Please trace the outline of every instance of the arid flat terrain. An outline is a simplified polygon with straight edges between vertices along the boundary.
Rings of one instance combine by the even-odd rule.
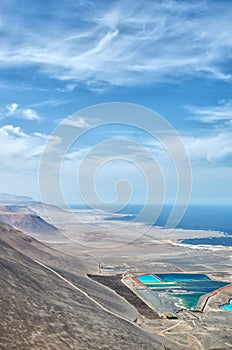
[[[105,213],[85,211],[73,214],[55,207],[32,202],[24,206],[17,204],[17,210],[5,205],[1,210],[1,215],[18,215],[18,220],[14,220],[14,228],[2,223],[0,228],[1,270],[1,322],[0,339],[1,349],[156,349],[190,349],[211,350],[232,349],[232,312],[221,310],[220,306],[232,298],[232,290],[230,286],[209,298],[202,312],[183,312],[176,320],[165,317],[152,317],[141,302],[130,294],[121,284],[119,276],[125,276],[129,273],[194,272],[203,272],[209,274],[214,278],[232,283],[232,251],[231,247],[190,246],[181,244],[179,240],[188,237],[217,237],[223,234],[218,232],[177,230],[171,231],[155,227],[149,228],[140,223],[127,223],[119,221],[105,221]],[[24,234],[16,228],[21,226],[20,220],[25,220],[25,213],[39,219],[32,230],[30,220]],[[102,283],[96,276],[93,280],[87,275],[104,276],[106,282]],[[53,229],[46,232],[45,226]],[[41,219],[43,223],[41,230]]]

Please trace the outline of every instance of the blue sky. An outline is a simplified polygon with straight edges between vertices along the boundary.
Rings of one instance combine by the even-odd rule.
[[[193,178],[192,203],[231,203],[232,193],[231,181],[232,177],[231,161],[232,157],[232,36],[232,2],[227,0],[215,1],[117,1],[56,1],[2,0],[0,4],[0,137],[1,147],[0,151],[1,169],[0,192],[27,194],[39,199],[38,174],[39,160],[49,135],[63,119],[82,109],[96,104],[110,102],[125,102],[136,103],[149,108],[166,118],[181,136],[191,160]],[[63,188],[69,202],[76,202],[80,200],[78,193],[74,194],[78,164],[90,148],[108,138],[127,137],[129,132],[124,126],[113,128],[109,126],[86,135],[74,145],[62,177]],[[136,190],[133,202],[144,201],[145,187],[141,173],[123,161],[119,167],[118,160],[100,171],[96,181],[99,194],[109,201],[115,195],[113,182],[119,178],[128,176],[131,183]],[[172,199],[176,183],[171,173],[171,166],[161,154],[159,159],[166,177],[167,191],[167,201]],[[137,142],[153,152],[151,137],[132,128],[129,139]]]

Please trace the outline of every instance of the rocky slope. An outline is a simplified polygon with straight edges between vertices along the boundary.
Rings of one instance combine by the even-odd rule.
[[[18,239],[29,238],[5,224],[0,223],[0,313],[1,317],[0,328],[0,349],[5,350],[31,350],[52,349],[57,350],[80,349],[158,349],[162,348],[160,340],[153,338],[128,322],[121,319],[103,310],[82,294],[63,281],[51,272],[47,270],[30,258],[16,250],[9,243],[14,236],[14,246]],[[24,241],[25,245],[33,243],[33,237],[30,242]],[[40,243],[35,241],[38,250]]]

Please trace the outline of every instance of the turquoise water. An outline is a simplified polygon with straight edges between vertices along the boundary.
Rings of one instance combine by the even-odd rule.
[[[204,274],[196,274],[178,273],[173,273],[169,274],[157,274],[157,276],[166,282],[183,282],[208,280],[211,281],[211,279],[207,276]]]
[[[195,293],[172,293],[168,294],[168,296],[173,297],[175,297],[179,299],[180,300],[180,304],[186,308],[192,310],[194,310],[197,305],[198,301],[202,295],[206,294],[204,293],[197,292]]]
[[[142,276],[138,276],[137,279],[149,288],[154,293],[161,292],[170,291],[167,295],[171,298],[178,298],[179,303],[182,307],[187,309],[194,310],[201,296],[212,291],[222,287],[229,283],[219,281],[211,280],[206,274],[177,273],[161,274],[155,274],[157,275],[147,274]],[[227,305],[222,306],[223,309],[228,310],[232,310],[232,300],[231,303]],[[183,292],[173,291],[179,288]],[[172,294],[171,289],[173,292]]]
[[[224,305],[220,306],[221,309],[229,311],[232,311],[232,298],[229,303]]]
[[[193,281],[191,280],[187,282],[179,282],[180,285],[185,289],[191,292],[195,292],[208,293],[212,291],[222,287],[228,284],[229,283],[219,281],[211,280],[203,280]]]
[[[161,290],[174,289],[181,289],[182,287],[180,285],[172,283],[161,283],[163,282],[159,283],[146,284],[146,286],[153,290],[159,290],[157,289]]]
[[[145,284],[151,282],[160,282],[160,280],[152,275],[150,274],[146,274],[148,275],[138,276],[137,278],[139,281]]]

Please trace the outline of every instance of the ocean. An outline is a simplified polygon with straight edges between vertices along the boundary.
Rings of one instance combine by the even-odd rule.
[[[199,239],[183,240],[183,243],[196,244],[206,244],[215,245],[232,246],[232,205],[189,205],[183,217],[177,226],[177,228],[198,230],[204,230],[217,231],[225,233],[228,235],[227,237]],[[155,222],[154,221],[155,206],[150,206],[147,211],[146,217],[143,217],[143,222],[151,225],[165,227],[172,209],[171,205],[165,205]],[[143,206],[138,204],[134,205],[128,205],[117,214],[124,214],[117,217],[110,214],[110,207],[109,210],[109,216],[104,220],[112,220],[135,221]],[[90,209],[85,206],[71,205],[70,209]]]

